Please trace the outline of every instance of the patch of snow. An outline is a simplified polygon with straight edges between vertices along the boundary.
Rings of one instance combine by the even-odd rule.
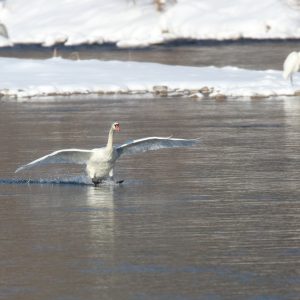
[[[0,58],[1,69],[0,74],[0,95],[10,97],[27,97],[57,95],[109,93],[142,94],[149,93],[164,96],[182,96],[203,95],[211,97],[222,95],[233,97],[258,97],[288,95],[294,95],[294,91],[289,82],[283,79],[282,72],[273,70],[261,71],[247,70],[229,66],[221,68],[213,67],[193,67],[164,65],[152,63],[88,60],[76,61],[59,58],[54,58],[46,60],[40,60],[9,58]],[[300,81],[295,75],[294,82],[295,86],[299,86]]]
[[[112,1],[102,0],[88,0],[84,1],[72,0],[28,0],[25,4],[23,0],[8,0],[0,10],[0,21],[6,26],[11,43],[21,43],[25,44],[36,43],[49,46],[59,43],[70,45],[86,44],[110,42],[115,43],[120,47],[140,47],[175,39],[213,39],[217,40],[247,38],[261,39],[280,38],[300,38],[300,11],[289,4],[291,0],[266,0],[254,3],[250,0],[212,0],[208,1],[190,0],[178,0],[173,5],[169,5],[165,11],[158,12],[152,0],[116,0]],[[0,39],[0,46],[6,45]]]

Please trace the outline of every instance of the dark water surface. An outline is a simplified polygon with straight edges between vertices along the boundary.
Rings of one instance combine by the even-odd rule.
[[[270,69],[281,70],[285,57],[292,51],[299,51],[300,47],[300,40],[242,40],[238,41],[210,41],[194,42],[180,41],[163,45],[152,46],[147,48],[127,49],[118,48],[113,45],[85,45],[70,47],[60,46],[50,47],[46,47],[30,45],[17,45],[11,48],[9,47],[0,48],[0,57],[12,57],[42,59],[50,58],[55,55],[71,59],[92,59],[129,61],[154,62],[173,65],[204,66],[215,65],[213,66],[221,67],[230,65],[242,68],[260,70]]]
[[[211,100],[194,101],[190,99],[125,99],[112,98],[88,99],[66,99],[62,101],[39,101],[31,103],[0,103],[0,226],[1,234],[0,269],[0,300],[37,300],[152,299],[166,300],[191,299],[218,300],[222,299],[273,300],[300,299],[300,163],[299,156],[300,134],[300,98],[251,101],[237,101],[215,102]],[[106,185],[97,188],[86,184],[80,168],[42,168],[14,175],[17,166],[57,149],[74,147],[92,148],[106,143],[108,127],[113,120],[120,121],[122,132],[116,136],[116,144],[128,139],[149,136],[201,137],[203,143],[196,148],[164,150],[121,159],[117,165],[116,177],[126,180],[122,186]],[[31,184],[24,183],[20,178],[33,180]],[[70,180],[72,184],[56,184]]]

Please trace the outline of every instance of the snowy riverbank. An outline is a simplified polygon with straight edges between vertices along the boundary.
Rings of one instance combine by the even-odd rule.
[[[161,96],[183,96],[199,98],[207,97],[223,99],[225,97],[250,97],[254,98],[274,96],[291,96],[295,94],[295,90],[291,87],[290,83],[282,78],[282,72],[273,70],[259,71],[247,70],[229,66],[224,68],[210,67],[196,67],[174,66],[152,63],[88,60],[80,60],[76,61],[59,58],[54,58],[46,60],[19,59],[13,58],[0,58],[1,69],[0,74],[0,96],[18,98],[42,96],[81,94],[109,94],[113,93],[128,94],[157,94]],[[295,87],[300,86],[300,80],[296,74],[294,81]]]
[[[23,0],[8,0],[0,3],[0,22],[4,24],[9,38],[0,38],[0,46],[16,44],[41,44],[47,46],[58,44],[73,45],[98,43],[115,43],[120,47],[139,47],[178,39],[215,40],[234,40],[242,38],[263,39],[275,39],[300,38],[300,11],[291,4],[296,1],[290,0],[266,0],[254,3],[250,0],[213,0],[209,1],[185,0],[169,1],[169,4],[163,12],[159,12],[151,0],[116,0],[112,1],[100,0],[79,1],[75,0],[28,0],[25,4]]]

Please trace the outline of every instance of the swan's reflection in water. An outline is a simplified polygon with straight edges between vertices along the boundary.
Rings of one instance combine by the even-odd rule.
[[[102,185],[104,186],[94,188],[93,187],[86,189],[86,203],[88,212],[89,226],[89,233],[91,244],[94,245],[95,255],[101,247],[105,245],[105,246],[108,251],[109,255],[113,252],[114,238],[114,213],[115,215],[114,206],[114,187],[110,185],[111,186],[106,186]]]
[[[89,206],[101,209],[102,208],[109,208],[113,209],[113,203],[114,187],[115,189],[114,183],[106,183],[108,184],[103,184],[97,187],[91,186],[86,189],[86,202]]]

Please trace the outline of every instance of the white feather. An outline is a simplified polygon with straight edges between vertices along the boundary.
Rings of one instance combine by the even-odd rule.
[[[22,170],[42,165],[51,164],[67,163],[80,164],[86,164],[89,159],[94,151],[94,150],[71,149],[70,149],[65,149],[61,150],[58,150],[47,155],[37,159],[29,163],[18,168],[15,172],[16,173]]]
[[[142,139],[134,140],[130,142],[124,144],[118,147],[116,147],[116,149],[119,155],[135,154],[138,153],[165,148],[170,148],[189,147],[199,143],[199,139],[183,139],[167,137],[168,138],[162,137],[148,137]]]
[[[293,74],[299,71],[300,65],[300,55],[299,53],[294,51],[295,52],[291,52],[286,58],[283,65],[283,78],[286,79],[291,78],[292,81],[292,78]]]

